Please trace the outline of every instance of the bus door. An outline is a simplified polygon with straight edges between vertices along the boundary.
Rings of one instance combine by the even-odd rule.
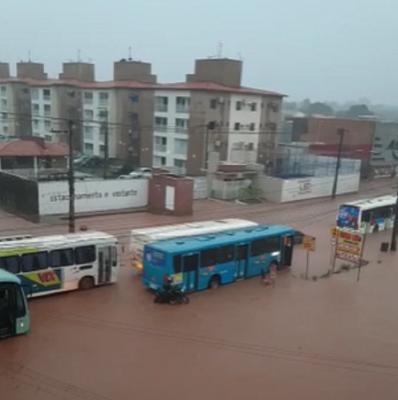
[[[0,338],[14,335],[15,329],[15,318],[13,318],[12,312],[14,307],[13,290],[12,290],[15,285],[9,284],[0,284]]]
[[[183,291],[193,291],[197,289],[198,272],[199,262],[199,253],[191,253],[183,256],[182,259],[183,284]]]
[[[282,238],[282,246],[281,259],[279,267],[279,269],[283,269],[285,267],[291,266],[292,264],[293,249],[294,237],[292,236],[285,236],[283,237]]]
[[[247,244],[240,244],[236,246],[236,256],[235,260],[236,264],[236,275],[237,279],[241,279],[245,278],[247,274],[248,264],[248,255],[249,245]]]
[[[98,250],[98,284],[102,284],[111,282],[112,274],[112,246],[108,246],[104,247],[99,247]]]

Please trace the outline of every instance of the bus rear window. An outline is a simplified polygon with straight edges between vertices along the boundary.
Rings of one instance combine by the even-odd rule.
[[[346,205],[341,205],[343,206],[340,206],[338,215],[337,220],[337,226],[341,228],[349,228],[357,230],[358,228],[359,209],[358,207]]]
[[[0,258],[0,268],[15,274],[19,272],[19,257],[17,256],[11,256],[7,257],[4,257]]]

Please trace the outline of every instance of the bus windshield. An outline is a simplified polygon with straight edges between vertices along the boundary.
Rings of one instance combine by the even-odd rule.
[[[350,205],[343,205],[341,206],[340,206],[338,215],[337,220],[337,226],[341,228],[348,228],[357,230],[358,228],[359,215],[360,211],[358,207]]]

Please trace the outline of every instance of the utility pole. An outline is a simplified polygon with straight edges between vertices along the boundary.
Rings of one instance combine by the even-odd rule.
[[[101,127],[104,133],[104,165],[103,178],[106,179],[107,177],[108,166],[109,152],[109,136],[108,125],[109,124],[105,123]]]
[[[391,242],[390,251],[396,251],[397,244],[398,224],[398,190],[397,192],[397,197],[394,212],[395,214],[393,227],[392,231]]]
[[[338,154],[336,164],[335,174],[331,198],[335,200],[336,195],[338,179],[339,172],[340,168],[342,152],[344,137],[345,133],[345,129],[341,128],[337,130],[337,134],[341,137],[339,139]]]
[[[75,233],[75,186],[73,154],[74,146],[74,136],[73,131],[74,125],[72,120],[68,120],[68,130],[56,130],[52,129],[51,132],[60,133],[67,133],[68,137],[69,154],[68,155],[68,176],[69,198],[69,225],[68,223],[70,233]]]
[[[69,150],[69,166],[68,175],[69,197],[69,232],[74,234],[75,230],[75,188],[74,169],[73,150],[74,148],[73,121],[69,119],[68,124]]]

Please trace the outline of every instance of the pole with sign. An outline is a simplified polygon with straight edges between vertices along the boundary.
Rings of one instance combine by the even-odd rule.
[[[306,264],[305,279],[308,279],[309,269],[310,258],[309,256],[310,252],[314,252],[316,248],[316,238],[312,236],[306,235],[304,235],[303,240],[303,248],[307,251],[306,258]]]

